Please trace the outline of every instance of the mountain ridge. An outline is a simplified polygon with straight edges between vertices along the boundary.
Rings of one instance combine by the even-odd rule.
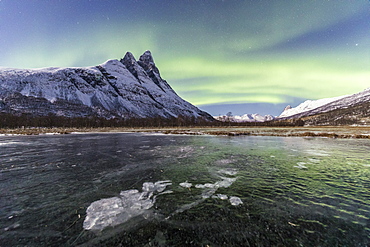
[[[284,119],[295,118],[313,115],[330,111],[335,110],[341,108],[345,108],[363,102],[370,101],[370,87],[364,90],[355,94],[339,96],[331,98],[327,98],[316,100],[308,100],[302,103],[295,108],[291,108],[290,109],[288,105],[284,110],[278,117],[280,119]]]
[[[51,114],[58,116],[77,117],[87,117],[94,116],[108,119],[113,118],[169,118],[175,118],[180,116],[188,118],[201,118],[213,122],[212,116],[179,97],[166,81],[161,76],[150,51],[146,51],[138,60],[128,51],[121,60],[111,59],[100,65],[87,67],[68,67],[64,68],[54,67],[35,69],[18,69],[4,68],[0,69],[0,112],[15,114],[29,114],[35,116],[43,116]]]
[[[286,107],[280,116],[275,120],[282,120],[301,119],[307,125],[364,125],[370,124],[370,111],[369,107],[370,103],[370,87],[360,92],[354,94],[335,97],[311,101],[311,100],[306,101],[294,108]]]

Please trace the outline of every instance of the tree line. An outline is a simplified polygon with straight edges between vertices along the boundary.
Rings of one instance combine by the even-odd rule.
[[[54,127],[89,128],[112,127],[158,127],[181,126],[208,126],[213,123],[202,118],[180,116],[169,118],[158,117],[148,118],[137,118],[133,117],[129,118],[114,118],[108,119],[94,116],[86,117],[71,117],[57,116],[53,114],[50,114],[46,116],[35,116],[28,114],[17,115],[6,113],[0,113],[0,128],[14,128],[45,127],[49,128]]]
[[[172,127],[211,126],[215,127],[244,126],[265,126],[270,127],[299,126],[303,126],[304,122],[301,120],[286,120],[262,122],[252,122],[236,123],[224,122],[216,120],[212,121],[201,117],[189,117],[181,115],[177,117],[167,118],[160,117],[146,118],[114,118],[108,119],[94,116],[88,117],[71,117],[57,116],[53,114],[50,114],[46,116],[36,116],[29,114],[16,115],[7,113],[0,113],[0,128],[18,128],[41,127],[45,127],[50,128],[54,127],[89,128],[112,127]]]

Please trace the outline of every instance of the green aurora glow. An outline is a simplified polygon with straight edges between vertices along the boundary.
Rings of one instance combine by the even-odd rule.
[[[244,1],[240,0],[220,1],[163,0],[143,1],[110,1],[106,4],[97,0],[82,0],[77,3],[69,0],[45,4],[36,0],[0,0],[0,36],[4,37],[0,43],[0,66],[5,67],[30,68],[56,66],[91,66],[99,64],[109,59],[120,58],[129,50],[138,57],[146,50],[151,50],[162,77],[166,79],[178,94],[197,106],[258,103],[279,104],[291,104],[293,98],[306,99],[315,99],[355,93],[369,87],[370,71],[370,41],[369,37],[370,23],[370,1],[331,0],[311,1],[300,0],[294,1]]]

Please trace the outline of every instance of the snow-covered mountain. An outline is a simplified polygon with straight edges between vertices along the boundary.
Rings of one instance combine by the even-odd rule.
[[[193,105],[179,97],[166,81],[161,78],[159,71],[155,64],[150,51],[146,51],[137,61],[129,51],[121,60],[110,60],[98,66],[79,68],[53,68],[31,69],[0,69],[0,112],[19,114],[25,113],[37,116],[43,116],[51,114],[59,116],[76,117],[96,116],[107,118],[146,118],[161,117],[166,118],[182,116],[196,118],[213,119],[209,114],[200,110]]]
[[[240,123],[245,122],[262,122],[274,120],[274,117],[271,115],[267,115],[263,116],[259,114],[244,114],[244,115],[226,116],[228,115],[216,116],[214,118],[220,121],[227,122],[236,122]]]
[[[308,100],[302,103],[293,109],[288,105],[277,119],[285,119],[298,118],[320,114],[340,109],[345,109],[353,107],[357,105],[370,102],[370,87],[361,92],[354,94],[350,95],[346,95],[332,98],[328,98],[316,100]]]
[[[337,97],[320,99],[316,100],[307,100],[300,104],[296,107],[293,108],[289,105],[285,108],[283,112],[279,115],[279,118],[286,118],[292,116],[315,109],[322,106],[345,97],[349,95],[344,95],[346,96],[341,96]]]

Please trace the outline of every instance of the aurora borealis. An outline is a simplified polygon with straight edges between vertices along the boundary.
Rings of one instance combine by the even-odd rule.
[[[113,0],[108,1],[94,0],[0,0],[0,67],[32,68],[56,66],[94,66],[109,59],[122,58],[127,51],[131,51],[137,58],[146,50],[151,50],[161,74],[180,96],[214,115],[224,114],[229,111],[235,114],[254,113],[278,115],[286,104],[295,105],[306,99],[316,99],[356,93],[370,86],[370,2],[366,0],[275,0]]]

